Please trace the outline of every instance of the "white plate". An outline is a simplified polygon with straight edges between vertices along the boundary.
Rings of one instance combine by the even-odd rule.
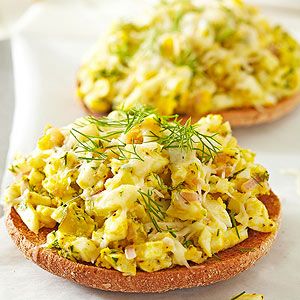
[[[206,300],[228,299],[242,291],[262,293],[270,300],[283,299],[295,300],[300,298],[300,241],[299,237],[300,221],[300,200],[297,196],[294,178],[281,174],[280,170],[290,168],[300,168],[300,108],[278,122],[234,131],[241,145],[252,149],[257,152],[257,160],[270,170],[272,187],[277,194],[281,196],[283,208],[283,218],[278,240],[275,243],[269,255],[260,260],[254,267],[230,280],[210,286],[171,292],[160,295],[129,295],[99,291],[83,287],[51,275],[23,258],[10,240],[4,228],[3,219],[1,221],[0,250],[0,299],[49,299],[53,300],[68,299],[198,299]],[[24,17],[20,25],[22,29],[12,40],[15,81],[16,105],[13,127],[10,143],[9,160],[16,151],[27,152],[33,149],[35,142],[47,122],[58,126],[66,124],[84,113],[74,101],[75,74],[84,53],[107,27],[113,18],[123,15],[135,15],[151,1],[131,0],[89,1],[53,0],[34,4]],[[285,25],[288,30],[300,39],[300,15],[298,9],[277,9],[267,5],[262,8],[274,20]],[[5,175],[4,186],[10,178]]]

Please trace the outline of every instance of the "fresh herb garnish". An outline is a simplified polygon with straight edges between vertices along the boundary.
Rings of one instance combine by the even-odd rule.
[[[156,117],[156,121],[160,124],[162,134],[160,136],[152,132],[151,131],[152,136],[150,137],[155,137],[157,142],[162,145],[164,149],[177,148],[181,149],[183,151],[189,151],[196,150],[199,158],[202,162],[207,162],[211,159],[213,159],[215,155],[219,150],[219,143],[214,137],[218,134],[209,135],[203,134],[199,132],[197,128],[197,124],[191,124],[191,119],[189,119],[182,125],[180,120],[178,120],[178,116],[175,116],[175,119],[171,122],[169,121],[169,117]]]
[[[216,37],[216,41],[221,43],[225,41],[225,40],[229,38],[235,33],[235,29],[232,27],[228,27],[230,26],[223,28],[217,33]]]
[[[64,166],[68,165],[67,164],[68,154],[68,152],[67,152],[64,154],[65,155],[60,158],[64,160]]]
[[[237,224],[235,218],[235,214],[232,212],[229,213],[229,214],[232,224],[234,227],[237,235],[240,240],[239,230],[238,232]]]
[[[217,254],[213,253],[212,256],[218,260],[222,260]]]
[[[153,190],[149,190],[146,192],[141,191],[143,190],[138,190],[138,191],[141,196],[146,212],[149,217],[155,228],[158,232],[168,232],[175,238],[177,237],[176,232],[177,231],[167,225],[165,230],[158,223],[158,221],[164,221],[166,214],[162,209],[162,205],[156,202],[153,198]]]
[[[236,172],[232,175],[228,177],[228,180],[234,179],[237,175],[244,171],[246,168],[242,168],[242,169]]]
[[[193,242],[190,240],[186,240],[185,242],[184,240],[183,246],[187,248],[191,245],[193,245]]]
[[[147,213],[151,221],[158,232],[162,232],[163,231],[159,225],[158,226],[157,219],[163,221],[165,217],[165,213],[162,209],[162,205],[161,205],[155,201],[152,197],[153,195],[153,191],[149,189],[146,193],[141,190],[137,190],[141,196]]]
[[[57,249],[61,248],[60,247],[59,243],[57,239],[55,239],[51,244],[52,247]]]
[[[81,196],[77,196],[63,203],[61,203],[61,204],[58,208],[62,207],[61,213],[62,217],[60,219],[58,223],[62,223],[62,221],[66,218],[68,210],[69,204],[70,204],[74,201],[81,198],[79,197]]]
[[[116,263],[118,262],[118,258],[113,256],[110,257],[114,260],[115,264]]]
[[[191,51],[183,51],[180,56],[175,59],[174,63],[179,66],[188,66],[194,74],[196,73],[197,69],[197,58],[195,54]]]
[[[230,300],[234,300],[239,298],[241,296],[247,292],[244,291],[239,294],[230,299]]]
[[[153,174],[153,175],[156,180],[158,184],[160,189],[163,190],[168,190],[168,186],[165,185],[162,179],[158,174],[154,173]]]
[[[119,140],[119,142],[122,144],[115,146],[116,145],[107,147],[107,149],[110,149],[112,153],[113,153],[118,156],[119,161],[120,160],[124,160],[129,159],[129,156],[127,155],[130,155],[130,159],[135,159],[143,161],[145,160],[138,154],[136,147],[136,144],[133,143],[128,145],[132,145],[132,151],[125,148],[127,144]],[[115,150],[116,149],[118,150]],[[118,151],[120,152],[117,152]]]
[[[159,116],[153,109],[142,107],[120,112],[121,117],[117,120],[111,119],[107,117],[103,117],[98,119],[93,117],[87,117],[86,120],[90,123],[95,125],[99,131],[99,135],[96,136],[87,134],[74,127],[71,131],[71,135],[75,138],[79,145],[77,153],[87,154],[79,157],[88,161],[97,160],[106,160],[108,149],[122,159],[136,159],[143,160],[136,150],[136,145],[132,139],[132,150],[128,149],[127,144],[117,139],[120,134],[127,134],[129,131],[143,122],[145,118],[151,115],[161,128],[159,133],[150,132],[148,136],[150,141],[155,141],[162,145],[163,149],[179,148],[183,151],[196,151],[199,158],[202,162],[207,162],[212,159],[219,150],[219,142],[215,139],[216,134],[211,135],[200,133],[196,124],[191,124],[191,118],[182,124],[177,115],[167,116]],[[113,139],[117,140],[119,144],[109,145]],[[104,131],[104,128],[108,128],[108,130]]]
[[[13,173],[17,173],[17,169],[16,171],[17,165],[13,166],[15,165],[11,165],[8,170]]]
[[[107,117],[96,118],[91,116],[87,117],[87,120],[91,123],[95,124],[98,128],[104,127],[108,127],[116,129],[120,129],[118,130],[110,132],[114,134],[119,134],[124,132],[125,134],[129,132],[132,128],[141,123],[147,117],[153,114],[156,114],[154,109],[147,107],[140,107],[138,108],[133,108],[129,110],[125,111],[126,110],[119,110],[121,117],[117,120],[111,119]],[[168,118],[173,118],[171,117],[165,117]]]
[[[166,228],[168,229],[164,230],[168,232],[175,238],[177,237],[176,232],[174,229],[168,226]]]
[[[103,144],[101,142],[101,137],[96,137],[85,134],[74,128],[70,131],[71,134],[76,140],[83,149],[76,152],[79,153],[90,153],[97,156],[89,157],[79,157],[80,159],[93,160],[105,160],[106,156],[103,152],[99,151],[99,150]],[[78,136],[83,136],[83,137],[87,139],[86,141],[81,141]]]

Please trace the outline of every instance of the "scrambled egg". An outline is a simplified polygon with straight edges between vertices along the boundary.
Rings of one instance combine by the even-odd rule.
[[[264,298],[264,296],[260,294],[245,294],[236,299],[243,300],[263,300]]]
[[[257,294],[253,293],[254,294],[250,294],[243,292],[242,293],[230,299],[233,300],[263,300],[264,298],[265,297],[261,294]]]
[[[254,162],[254,153],[238,146],[236,139],[232,137],[229,123],[224,123],[219,115],[209,115],[191,126],[190,121],[183,125],[173,117],[162,117],[150,109],[141,108],[128,111],[115,111],[103,118],[84,117],[64,128],[47,127],[43,136],[39,140],[36,148],[30,155],[17,157],[10,168],[17,179],[6,189],[5,200],[14,207],[30,231],[37,233],[43,227],[54,229],[47,236],[46,247],[57,250],[59,254],[71,260],[87,262],[106,268],[113,268],[127,275],[135,275],[137,270],[151,272],[179,265],[188,267],[190,263],[200,264],[220,251],[231,247],[247,239],[249,229],[270,233],[278,228],[276,222],[270,219],[266,208],[257,196],[269,193],[268,174],[264,168]]]
[[[209,1],[204,5],[198,5],[190,0],[167,0],[161,2],[149,18],[144,18],[142,22],[120,22],[113,27],[106,38],[100,42],[85,61],[78,72],[78,95],[89,110],[93,112],[107,112],[114,108],[128,109],[139,103],[154,107],[161,113],[166,115],[174,113],[193,115],[197,115],[240,107],[260,107],[274,105],[280,100],[297,92],[300,88],[300,48],[298,43],[278,25],[270,25],[255,8],[244,3],[240,0],[229,0]]]

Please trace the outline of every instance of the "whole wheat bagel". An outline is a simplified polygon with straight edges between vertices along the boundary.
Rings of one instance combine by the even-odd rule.
[[[290,97],[285,98],[281,100],[273,106],[263,107],[260,111],[253,107],[236,108],[214,112],[214,114],[219,114],[223,116],[224,121],[229,121],[232,127],[244,127],[256,125],[266,123],[272,122],[283,117],[295,109],[300,102],[300,91],[294,95]],[[78,97],[78,101],[87,113],[93,115],[97,117],[103,116],[105,114],[91,112],[81,99]],[[191,116],[186,115],[182,116],[183,121],[184,121],[191,117],[193,122],[197,121],[204,115],[197,115]]]
[[[103,290],[127,292],[163,292],[180,288],[185,288],[208,285],[215,282],[228,279],[249,268],[260,258],[268,252],[276,236],[276,232],[272,233],[263,233],[249,230],[249,237],[239,244],[231,248],[218,253],[218,257],[211,258],[199,265],[193,265],[189,268],[183,267],[176,267],[155,272],[149,273],[141,271],[137,272],[136,276],[124,276],[119,272],[115,270],[110,270],[92,265],[74,262],[60,256],[53,250],[46,249],[40,246],[45,242],[46,236],[50,230],[48,229],[41,229],[38,235],[28,230],[28,229],[14,209],[12,207],[6,219],[6,224],[9,234],[18,247],[27,258],[31,260],[44,269],[56,275],[78,283],[87,286]],[[268,210],[270,217],[275,220],[279,220],[280,214],[280,202],[277,196],[272,192],[268,195],[260,196],[259,199],[264,203]]]
[[[255,125],[272,122],[276,120],[281,118],[291,112],[300,102],[300,92],[290,97],[285,98],[281,100],[276,104],[268,107],[264,107],[260,110],[258,110],[253,107],[248,107],[235,109],[231,109],[217,112],[222,115],[225,121],[229,121],[232,127],[242,127]],[[200,118],[198,116],[195,120]]]

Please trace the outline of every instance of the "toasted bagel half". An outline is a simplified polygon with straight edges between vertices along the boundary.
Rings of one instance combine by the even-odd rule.
[[[44,269],[56,275],[78,283],[87,286],[103,290],[127,292],[163,292],[176,289],[208,285],[220,281],[228,279],[251,267],[256,261],[268,252],[276,236],[276,232],[270,233],[263,233],[249,230],[249,237],[239,244],[229,249],[219,252],[217,257],[211,258],[199,265],[193,265],[189,268],[183,267],[176,267],[150,273],[142,271],[138,271],[136,276],[125,276],[121,273],[115,270],[111,270],[88,264],[74,262],[60,256],[56,251],[43,248],[42,245],[46,240],[46,235],[52,230],[46,229],[41,229],[38,235],[28,230],[28,229],[15,210],[12,207],[6,219],[6,226],[11,237],[18,247],[27,258],[31,260]],[[281,208],[279,199],[272,191],[269,195],[265,195],[258,197],[265,205],[272,219],[279,221]]]
[[[260,124],[272,122],[283,117],[289,113],[293,111],[300,102],[300,92],[290,97],[284,98],[274,105],[266,107],[264,107],[259,110],[253,107],[236,108],[214,112],[214,114],[219,114],[223,116],[224,121],[229,121],[232,127],[247,127]],[[81,99],[77,98],[80,104],[88,114],[98,117],[106,115],[102,113],[94,113],[88,109],[88,108]],[[183,121],[186,121],[190,116],[194,122],[198,121],[203,115],[196,115],[192,116],[186,115],[182,116]]]
[[[260,111],[253,107],[249,107],[233,109],[230,109],[218,112],[216,112],[224,117],[224,121],[229,121],[232,127],[244,127],[256,125],[265,123],[269,123],[281,118],[293,111],[300,102],[300,92],[290,97],[285,98],[281,100],[273,106],[263,107]],[[199,119],[199,116],[191,119],[195,119],[195,121]]]

